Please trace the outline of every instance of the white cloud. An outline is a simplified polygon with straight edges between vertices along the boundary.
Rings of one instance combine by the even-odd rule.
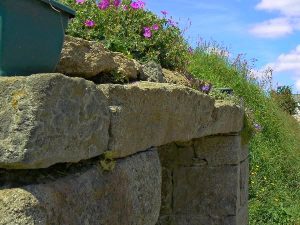
[[[260,10],[274,11],[278,11],[282,14],[286,16],[300,16],[300,0],[262,0],[261,2],[256,5],[256,8]]]
[[[293,33],[294,29],[291,22],[286,18],[276,18],[274,19],[268,20],[261,23],[256,24],[250,29],[250,33],[256,36],[266,38],[276,38],[285,36],[289,34]]]
[[[274,11],[279,13],[282,17],[272,19],[256,24],[250,28],[250,33],[258,37],[269,38],[277,38],[285,36],[291,34],[296,31],[300,30],[300,0],[261,0],[256,6],[256,10]]]
[[[300,79],[298,79],[295,84],[296,89],[299,91],[300,91]]]
[[[295,74],[300,77],[300,45],[298,45],[295,50],[293,50],[290,52],[286,54],[282,54],[278,57],[276,61],[268,65],[271,66],[273,68],[274,72],[285,72],[289,71],[294,73]]]
[[[296,48],[288,53],[279,55],[275,62],[270,63],[263,67],[266,68],[272,68],[273,70],[274,75],[282,73],[286,74],[290,74],[291,79],[294,80],[297,91],[300,91],[300,46],[299,44]]]

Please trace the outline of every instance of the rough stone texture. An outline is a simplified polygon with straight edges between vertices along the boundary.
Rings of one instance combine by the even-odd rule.
[[[248,201],[248,171],[247,146],[242,144],[240,135],[227,134],[205,137],[184,143],[174,143],[159,147],[159,155],[163,170],[162,193],[162,203],[159,221],[156,225],[243,225],[248,225],[247,207]]]
[[[154,82],[161,83],[165,83],[166,81],[164,77],[161,65],[158,64],[152,61],[151,61],[143,65],[142,66],[140,75],[140,79],[144,81]]]
[[[103,72],[108,72],[114,70],[117,66],[114,61],[112,56],[109,51],[105,49],[103,45],[100,42],[84,40],[80,38],[76,38],[69,36],[65,36],[65,40],[61,55],[60,61],[56,69],[58,73],[59,72],[71,76],[81,76],[87,78],[95,76]]]
[[[238,177],[239,179],[239,170],[238,166],[225,166],[223,167],[208,167],[204,168],[190,167],[183,167],[179,168],[174,171],[174,201],[174,207],[173,212],[176,214],[195,214],[200,213],[208,216],[211,215],[225,216],[230,215],[235,215],[238,206],[237,203],[239,184]]]
[[[48,224],[89,225],[95,225],[99,224],[106,225],[154,225],[158,219],[160,206],[161,169],[157,152],[155,150],[141,153],[135,155],[118,161],[114,170],[110,172],[103,172],[98,163],[94,163],[87,167],[82,168],[77,171],[51,181],[8,189],[0,189],[0,225],[35,225],[39,224],[43,225]]]
[[[97,86],[93,83],[80,78],[70,78],[60,74],[41,74],[27,77],[0,78],[0,118],[1,124],[0,131],[0,168],[43,168],[61,162],[75,162],[97,156],[108,150],[113,150],[115,158],[124,157],[149,148],[153,146],[159,146],[176,141],[188,141],[192,139],[214,134],[238,132],[242,129],[243,115],[242,110],[237,106],[217,103],[215,108],[213,99],[202,93],[184,86],[162,83],[140,82],[128,85],[101,84]]]
[[[117,67],[112,70],[113,73],[115,69],[121,76],[122,76],[126,79],[131,80],[135,80],[140,72],[141,68],[141,66],[136,60],[127,58],[123,54],[113,52],[115,53],[110,53],[113,55],[113,59]]]
[[[56,69],[57,72],[65,74],[69,76],[74,76],[87,78],[91,78],[100,75],[104,73],[119,73],[125,78],[132,79],[136,79],[140,71],[140,64],[136,60],[130,59],[120,53],[111,52],[104,48],[104,47],[100,42],[94,41],[89,41],[79,38],[72,37],[66,35],[60,61]]]
[[[111,119],[109,149],[114,151],[116,157],[123,157],[153,146],[158,146],[177,141],[186,141],[198,136],[199,128],[201,128],[211,121],[211,116],[214,109],[214,101],[207,96],[187,87],[174,85],[144,82],[130,85],[99,85],[98,88],[107,96],[111,111]],[[130,148],[124,148],[124,146],[130,146]]]
[[[203,129],[203,132],[201,136],[206,136],[214,134],[220,134],[235,133],[241,131],[243,126],[244,112],[238,106],[231,104],[228,102],[220,101],[216,101],[215,108],[214,112],[212,116],[214,122],[208,127],[210,128]]]
[[[240,205],[242,206],[247,205],[248,199],[248,192],[249,174],[249,159],[244,160],[246,161],[241,162],[240,167]]]
[[[191,87],[191,84],[187,78],[183,75],[177,72],[168,70],[166,69],[162,69],[163,75],[167,83],[169,83],[181,85],[189,87]]]
[[[76,162],[83,159],[87,159],[102,154],[107,148],[108,143],[109,113],[106,97],[96,89],[96,85],[90,82],[80,78],[69,78],[60,74],[38,74],[27,77],[18,77],[0,78],[0,167],[4,168],[43,168],[59,162]]]
[[[213,136],[204,138],[197,140],[194,144],[196,157],[200,159],[204,159],[208,164],[212,166],[222,165],[226,165],[238,164],[240,160],[241,146],[241,140],[240,136]]]

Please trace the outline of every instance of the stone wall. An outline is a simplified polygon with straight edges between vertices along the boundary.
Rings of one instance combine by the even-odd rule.
[[[237,134],[232,134],[209,136],[183,143],[174,143],[160,147],[159,152],[162,168],[162,202],[159,221],[158,225],[200,225],[219,224],[238,225],[247,224],[248,219],[247,210],[248,188],[248,147],[241,144],[241,137]]]
[[[247,225],[248,159],[247,145],[242,144],[241,135],[243,124],[243,110],[233,104],[226,102],[216,102],[207,95],[185,86],[164,83],[138,82],[124,85],[116,84],[98,84],[85,79],[110,69],[117,69],[133,76],[133,72],[125,66],[137,68],[137,62],[127,62],[121,54],[97,51],[103,47],[91,47],[89,42],[81,42],[77,39],[66,46],[62,58],[63,63],[58,67],[68,75],[76,76],[88,70],[87,75],[72,78],[59,73],[32,75],[28,77],[0,77],[0,225],[177,225]],[[149,80],[158,78],[163,81],[161,72],[167,72],[161,69]],[[97,57],[105,61],[105,67],[97,64]],[[87,57],[80,65],[76,65],[76,59]],[[134,78],[140,76],[140,69],[135,69]],[[107,57],[112,61],[113,66],[106,65],[110,62],[102,57]],[[176,75],[180,82],[184,81]]]

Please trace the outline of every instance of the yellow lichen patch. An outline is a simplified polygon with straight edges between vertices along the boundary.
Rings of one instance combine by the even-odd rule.
[[[17,110],[18,108],[18,104],[21,98],[22,98],[28,94],[23,90],[21,90],[14,92],[12,95],[12,99],[11,103],[13,108],[15,109],[13,110]]]

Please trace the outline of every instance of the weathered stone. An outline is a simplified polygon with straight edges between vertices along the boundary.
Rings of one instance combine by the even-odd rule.
[[[60,61],[55,71],[71,76],[76,76],[88,78],[95,76],[103,72],[108,72],[113,70],[117,68],[117,66],[113,59],[113,55],[107,50],[104,47],[100,42],[92,41],[88,41],[80,38],[76,38],[71,36],[65,36],[65,40],[61,55]]]
[[[238,206],[239,190],[239,175],[240,171],[238,166],[210,167],[183,167],[174,170],[173,178],[174,184],[173,200],[174,202],[174,213],[177,214],[193,215],[214,216],[219,216],[235,215]]]
[[[248,157],[249,159],[249,147],[247,142],[247,144],[243,144],[243,142],[241,148],[240,161],[243,161],[247,159]]]
[[[215,108],[213,99],[195,90],[182,86],[159,83],[143,82],[126,85],[103,84],[97,86],[93,83],[80,78],[69,78],[60,74],[41,74],[28,77],[0,78],[0,104],[1,108],[0,119],[1,123],[0,142],[0,168],[43,168],[59,162],[74,162],[97,156],[107,150],[113,150],[116,158],[127,156],[154,146],[159,146],[176,141],[187,141],[207,135],[232,132],[238,132],[240,128],[241,110],[237,107],[223,104],[221,108]],[[237,125],[232,125],[235,121]]]
[[[192,143],[193,142],[187,142],[191,145],[185,146],[180,146],[175,143],[168,144],[163,146],[158,147],[160,160],[164,167],[171,168],[175,168],[179,166],[191,166],[193,165],[193,161],[195,157],[194,150]]]
[[[229,164],[227,165],[234,164],[239,164],[240,160],[239,156],[241,151],[241,136],[209,136],[195,140],[194,145],[196,156],[198,158],[207,161],[209,166],[215,166]]]
[[[144,82],[128,85],[116,85],[106,84],[98,85],[98,88],[107,96],[111,111],[111,117],[109,149],[114,151],[116,157],[123,157],[148,148],[152,146],[158,146],[177,141],[187,141],[198,136],[199,127],[210,122],[212,113],[214,109],[214,102],[210,97],[192,89],[182,86],[158,83]]]
[[[161,203],[160,214],[167,215],[171,213],[172,211],[172,202],[173,184],[173,174],[172,170],[168,169],[169,168],[162,167],[162,179],[163,181],[161,191],[162,195],[161,196]]]
[[[161,65],[156,63],[152,61],[149,62],[143,65],[142,66],[140,75],[140,79],[144,81],[156,82],[161,83],[165,83],[166,81],[163,74]]]
[[[141,66],[136,60],[127,58],[123,54],[114,52],[113,54],[112,52],[114,62],[118,66],[115,68],[117,73],[119,73],[119,75],[124,77],[124,78],[129,80],[133,80],[137,79],[137,77],[141,70]]]
[[[244,111],[238,106],[230,103],[226,101],[216,101],[215,108],[216,106],[213,116],[214,122],[212,125],[211,129],[209,130],[210,134],[224,134],[240,132],[243,128]]]
[[[0,190],[0,225],[6,225],[66,224],[71,225],[90,225],[94,224],[113,225],[155,225],[158,219],[160,206],[161,184],[161,170],[158,155],[156,151],[147,151],[118,161],[114,170],[110,172],[103,172],[99,163],[94,163],[88,168],[84,168],[55,180],[47,182],[28,185],[16,188]]]
[[[140,64],[136,61],[127,57],[120,53],[116,53],[108,51],[100,42],[94,41],[89,41],[79,38],[72,37],[66,35],[60,61],[56,69],[57,72],[65,74],[69,76],[74,76],[87,78],[91,78],[102,74],[103,73],[118,73],[125,78],[130,79],[136,79],[139,73],[140,69]]]
[[[165,79],[166,82],[169,83],[181,85],[189,87],[191,87],[191,85],[188,79],[183,75],[177,72],[168,70],[166,69],[162,69],[163,75]]]
[[[249,223],[248,205],[249,204],[245,204],[238,212],[237,219],[237,225],[248,225]]]
[[[249,174],[249,160],[247,159],[241,163],[240,168],[240,202],[241,206],[244,206],[248,201],[248,192]]]
[[[38,74],[27,77],[18,77],[0,78],[0,119],[1,123],[0,132],[0,167],[5,168],[43,168],[59,162],[76,162],[83,159],[87,159],[102,154],[107,148],[108,143],[109,113],[106,98],[96,87],[93,83],[80,78],[69,78],[60,74]]]

